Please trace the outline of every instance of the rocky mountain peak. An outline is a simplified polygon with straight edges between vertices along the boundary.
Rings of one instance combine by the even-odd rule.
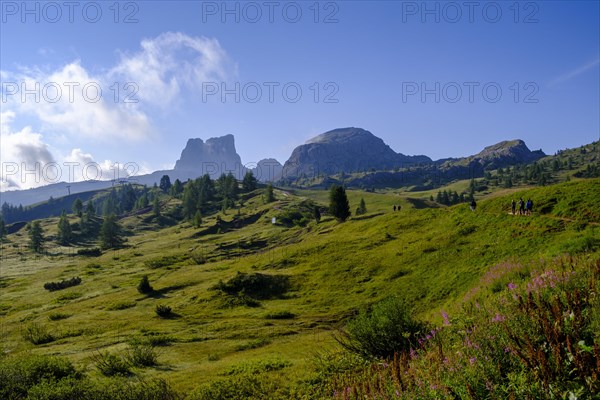
[[[213,177],[217,177],[224,173],[232,172],[239,179],[243,174],[243,168],[240,157],[237,153],[235,147],[235,140],[233,135],[229,134],[221,137],[211,138],[205,142],[199,138],[189,139],[181,154],[180,159],[176,162],[174,170],[179,171],[194,172],[200,175],[207,173]]]

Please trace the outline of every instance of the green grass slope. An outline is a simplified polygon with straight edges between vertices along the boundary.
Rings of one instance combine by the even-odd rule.
[[[263,205],[261,189],[247,196],[238,216],[234,210],[218,214],[223,221],[217,226],[217,214],[205,217],[199,229],[185,223],[170,226],[157,224],[149,215],[130,216],[121,221],[128,232],[126,247],[91,259],[75,255],[77,247],[49,247],[49,255],[37,256],[27,250],[27,234],[24,230],[9,236],[0,249],[0,332],[3,351],[10,357],[46,354],[64,356],[96,378],[100,376],[97,365],[99,351],[123,355],[132,341],[159,345],[158,366],[132,369],[137,378],[164,378],[181,393],[188,393],[196,387],[236,376],[239,371],[259,371],[274,387],[292,397],[287,388],[307,384],[314,371],[314,355],[321,350],[337,348],[331,333],[360,308],[392,294],[407,299],[422,319],[437,320],[440,308],[457,304],[495,264],[511,259],[524,262],[571,253],[598,252],[600,232],[600,178],[519,191],[480,202],[476,213],[464,206],[421,208],[403,194],[385,194],[348,191],[353,211],[364,196],[369,213],[341,224],[325,215],[319,224],[308,222],[311,200],[325,207],[327,192],[276,190],[277,202]],[[532,216],[511,216],[507,211],[514,196],[531,197],[536,205]],[[44,283],[64,280],[79,276],[82,284],[52,293],[44,289]],[[49,334],[52,340],[40,345],[25,339],[32,329]],[[142,295],[135,289],[143,275],[147,275],[155,292]],[[56,234],[57,219],[48,219],[42,224],[49,238]],[[172,316],[163,319],[154,312],[157,305],[171,306]],[[392,212],[394,204],[402,204],[402,211]],[[296,222],[272,224],[273,219]]]

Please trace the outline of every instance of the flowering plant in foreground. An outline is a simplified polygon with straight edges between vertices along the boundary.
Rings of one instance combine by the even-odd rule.
[[[510,282],[506,283],[507,274],[492,271],[503,283],[503,290],[490,290],[495,295],[466,302],[459,313],[443,313],[443,325],[423,335],[416,346],[384,362],[373,363],[367,368],[338,375],[331,382],[329,395],[341,399],[382,399],[399,398],[442,399],[447,398],[482,399],[541,399],[546,398],[591,399],[600,392],[600,258],[592,256],[576,258],[565,257],[533,266],[509,267]],[[494,281],[485,275],[486,284],[494,288]]]

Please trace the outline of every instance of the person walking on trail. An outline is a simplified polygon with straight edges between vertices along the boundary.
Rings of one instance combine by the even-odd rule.
[[[519,215],[524,215],[525,209],[524,210],[525,204],[522,198],[520,198],[518,203],[519,205]]]
[[[470,202],[470,207],[471,211],[473,211],[474,212],[476,208],[476,204],[475,199],[472,199],[471,204]]]
[[[525,209],[526,211],[526,215],[531,215],[532,208],[533,204],[531,199],[528,199],[526,203]]]
[[[516,203],[514,199],[513,199],[511,203],[511,209],[512,215],[515,215],[516,209]]]

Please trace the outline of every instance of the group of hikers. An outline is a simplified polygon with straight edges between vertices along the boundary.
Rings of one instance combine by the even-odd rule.
[[[513,199],[511,203],[511,209],[512,215],[516,215],[518,213],[518,215],[531,215],[533,207],[533,203],[531,199],[529,199],[525,202],[521,197],[517,203],[514,199]],[[518,206],[518,212],[517,210],[517,204]]]
[[[531,199],[524,201],[521,197],[517,203],[513,198],[511,205],[511,209],[512,215],[531,215],[533,207],[533,203]],[[473,200],[469,203],[471,211],[475,212],[477,205],[475,199],[471,199]],[[394,205],[393,208],[394,211],[400,211],[401,207],[400,205]],[[518,204],[518,210],[516,209]]]

